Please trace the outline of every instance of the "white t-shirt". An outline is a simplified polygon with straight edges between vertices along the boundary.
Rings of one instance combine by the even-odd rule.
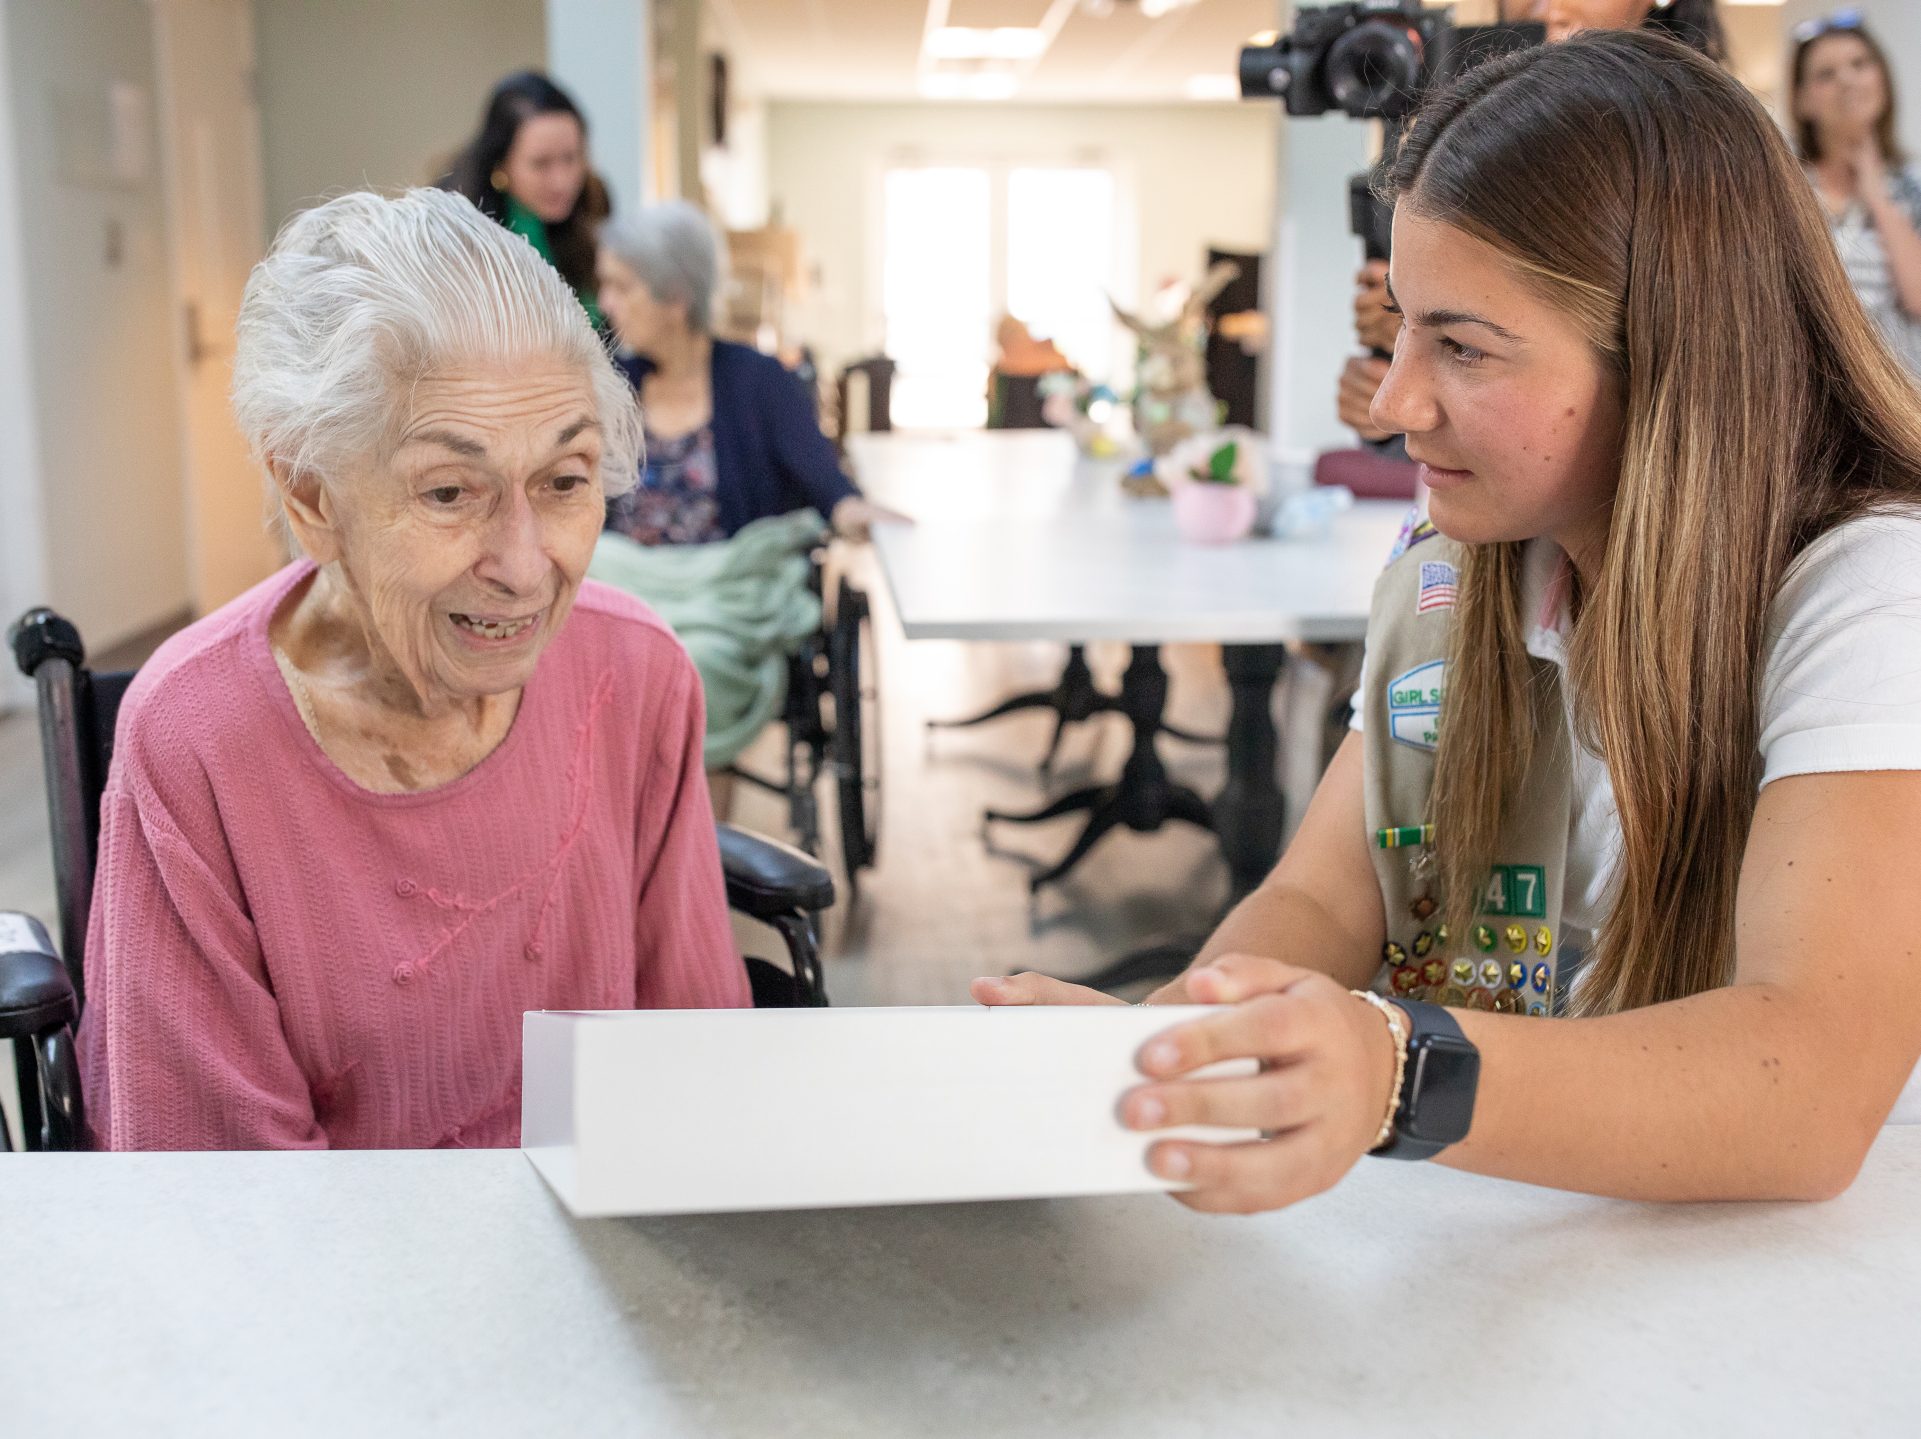
[[[1760,697],[1761,785],[1800,774],[1887,770],[1921,770],[1921,516],[1879,515],[1855,519],[1818,538],[1791,566],[1773,606]],[[1574,801],[1567,851],[1562,923],[1564,946],[1584,949],[1608,910],[1621,835],[1605,763],[1577,741],[1572,744]],[[1527,650],[1538,657],[1564,667],[1567,625],[1565,556],[1551,540],[1530,543],[1523,562],[1523,615],[1528,617]],[[1921,1073],[1919,1067],[1896,1106],[1890,1122],[1921,1122]],[[1562,687],[1572,731],[1572,695],[1566,682]],[[1364,727],[1357,694],[1352,729]]]

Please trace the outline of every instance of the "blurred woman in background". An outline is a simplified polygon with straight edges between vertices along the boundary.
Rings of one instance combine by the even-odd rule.
[[[619,359],[639,397],[647,435],[640,485],[609,508],[608,528],[644,544],[709,543],[729,538],[753,521],[813,508],[842,536],[863,538],[875,513],[843,471],[803,385],[774,358],[712,334],[720,271],[719,245],[710,221],[692,204],[674,200],[609,221],[601,237],[598,276],[600,297],[624,356]]]
[[[1844,11],[1796,28],[1791,72],[1793,121],[1798,152],[1823,203],[1834,239],[1855,290],[1872,318],[1910,370],[1921,373],[1921,169],[1907,164],[1896,138],[1896,107],[1892,75],[1885,52],[1863,25],[1858,11]]]
[[[598,329],[605,326],[597,301],[594,270],[596,233],[609,208],[605,187],[589,168],[586,121],[570,97],[541,73],[526,71],[507,76],[492,90],[479,132],[458,157],[442,186],[464,195],[492,219],[525,238],[566,279]]]

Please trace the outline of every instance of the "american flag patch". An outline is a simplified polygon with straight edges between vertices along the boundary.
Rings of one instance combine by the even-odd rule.
[[[1454,606],[1457,598],[1458,575],[1455,566],[1443,561],[1424,561],[1420,567],[1420,581],[1416,609],[1417,615]]]

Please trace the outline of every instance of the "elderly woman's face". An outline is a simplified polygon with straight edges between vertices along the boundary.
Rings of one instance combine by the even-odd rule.
[[[637,354],[652,354],[663,337],[685,333],[687,326],[685,304],[662,304],[629,265],[602,248],[596,262],[597,300],[623,346]]]
[[[431,703],[505,693],[526,683],[543,648],[565,622],[605,518],[600,472],[601,440],[591,382],[577,369],[550,362],[429,375],[414,389],[412,410],[393,456],[334,485],[337,559],[367,612],[378,639],[416,692]]]

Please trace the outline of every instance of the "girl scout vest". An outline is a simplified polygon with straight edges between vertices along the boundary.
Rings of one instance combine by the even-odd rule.
[[[1548,661],[1533,659],[1534,755],[1521,792],[1529,799],[1502,832],[1496,861],[1468,933],[1452,935],[1442,920],[1432,841],[1448,819],[1430,809],[1434,762],[1447,685],[1447,658],[1458,582],[1459,548],[1422,521],[1376,583],[1369,622],[1363,696],[1364,801],[1371,855],[1385,906],[1387,940],[1376,988],[1393,995],[1451,1006],[1541,1016],[1555,1012],[1560,995],[1556,979],[1567,840],[1573,799],[1568,736],[1558,670]]]

